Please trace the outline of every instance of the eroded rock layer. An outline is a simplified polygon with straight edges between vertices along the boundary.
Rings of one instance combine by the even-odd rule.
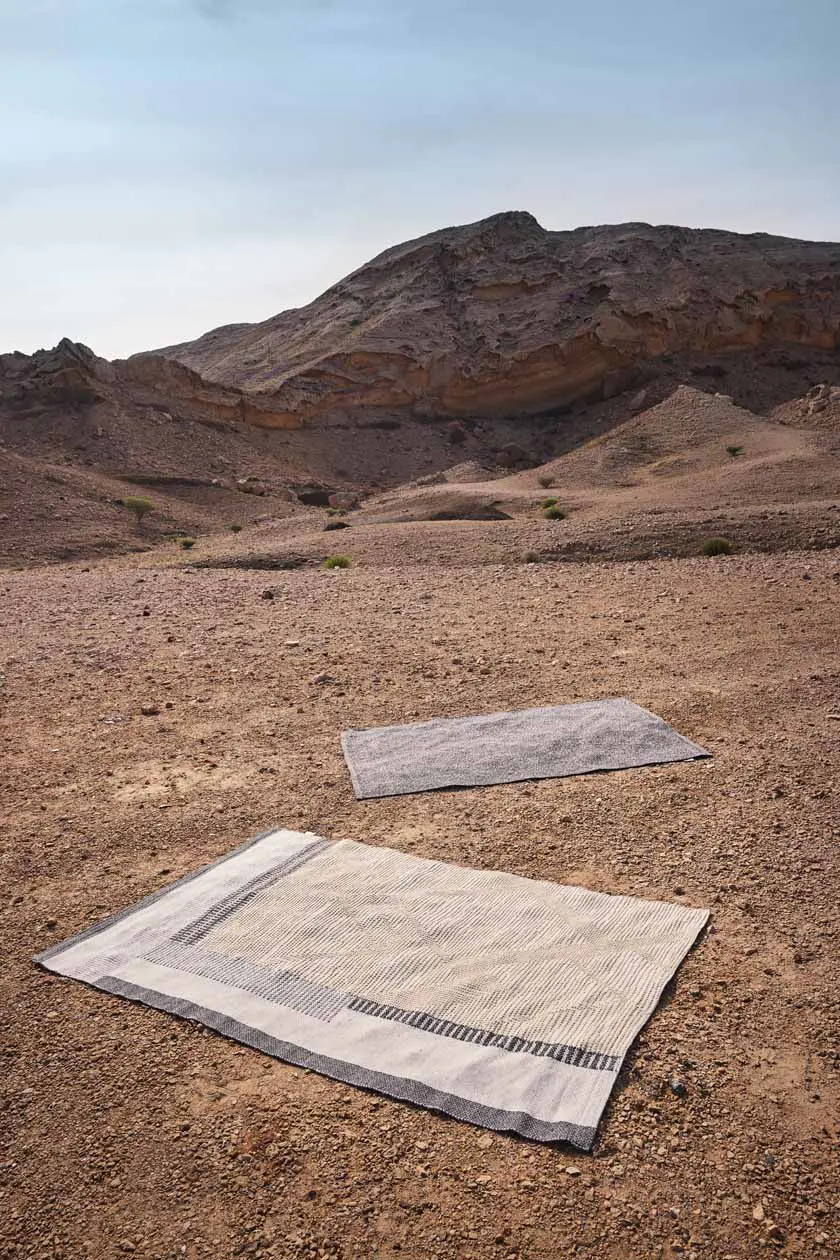
[[[578,400],[603,398],[627,388],[651,365],[674,353],[710,353],[796,345],[831,352],[840,345],[840,246],[768,236],[631,223],[561,232],[545,231],[528,212],[509,212],[467,226],[443,230],[387,250],[308,305],[260,323],[221,327],[194,341],[155,352],[199,372],[206,380],[245,392],[254,400],[246,419],[273,428],[345,421],[360,410],[429,418],[523,416],[553,411]]]

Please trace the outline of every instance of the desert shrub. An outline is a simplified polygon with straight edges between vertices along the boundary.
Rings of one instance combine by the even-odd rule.
[[[182,537],[178,539],[178,543],[181,548],[187,550],[191,549],[196,544],[196,539],[192,537]]]
[[[466,429],[460,421],[453,421],[446,426],[446,434],[448,439],[451,444],[458,445],[463,444],[467,439],[468,434]]]
[[[529,550],[524,553],[523,559],[524,563],[531,564],[540,562],[540,555],[537,551]]]
[[[324,567],[331,570],[336,569],[345,569],[350,567],[351,561],[349,557],[345,555],[330,555],[324,562]]]
[[[733,545],[731,541],[725,538],[719,537],[715,537],[705,541],[702,546],[702,555],[709,557],[732,554],[733,549]]]
[[[734,458],[742,454],[744,449],[743,446],[730,445],[725,448],[728,455]]]
[[[335,506],[329,506],[326,510],[328,515],[334,517],[340,517],[346,515],[346,508]]]
[[[244,527],[240,524],[231,524],[228,528],[230,532],[239,533]]]
[[[350,526],[348,522],[338,519],[332,519],[327,522],[324,527],[325,532],[326,532],[349,528]]]
[[[543,510],[548,509],[554,507],[558,501],[556,497],[550,497],[542,500],[539,505]]]
[[[538,483],[540,487],[545,489],[550,488],[553,484],[553,477],[549,475],[542,475],[538,477]]]
[[[140,529],[142,520],[145,515],[154,510],[154,504],[149,498],[134,496],[129,496],[122,500],[123,506],[135,515],[137,528]]]
[[[548,520],[562,520],[566,518],[566,514],[560,507],[552,506],[543,511],[543,517]]]

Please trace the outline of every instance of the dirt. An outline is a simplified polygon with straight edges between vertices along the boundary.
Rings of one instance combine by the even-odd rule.
[[[838,767],[840,763],[840,447],[836,356],[801,315],[814,309],[805,266],[802,292],[771,297],[815,343],[795,350],[670,351],[641,385],[530,419],[512,410],[482,422],[361,410],[295,431],[252,425],[232,384],[212,386],[185,367],[148,358],[110,366],[74,344],[0,361],[0,699],[6,811],[0,838],[0,1112],[0,1257],[57,1260],[406,1257],[475,1260],[747,1260],[774,1254],[831,1260],[840,1254],[840,958]],[[281,1064],[198,1027],[39,971],[30,957],[278,824],[480,867],[712,909],[711,922],[629,1055],[591,1155],[490,1133]],[[637,700],[714,753],[710,760],[601,775],[356,803],[339,749],[341,729],[619,695]],[[542,229],[518,215],[463,239],[463,267],[493,270],[501,231],[504,257],[539,270]],[[698,242],[637,224],[627,244],[610,229],[570,243],[607,249],[595,272],[636,241],[646,256],[665,233],[674,255],[669,292]],[[419,260],[409,244],[362,270],[376,286]],[[749,334],[754,308],[720,305],[720,330]],[[765,279],[781,265],[762,237],[747,270]],[[148,493],[156,508],[137,530],[120,498]],[[436,240],[421,247],[420,269],[456,265]],[[349,492],[343,516],[320,505],[334,486]],[[712,536],[729,539],[733,555],[701,556]],[[534,386],[551,385],[553,363],[532,362]],[[367,388],[364,357],[339,365]],[[349,569],[324,569],[333,552],[349,556]],[[544,500],[554,499],[563,519],[545,519]],[[585,310],[607,298],[595,284]]]
[[[0,574],[7,821],[0,847],[3,1053],[0,1256],[17,1257],[414,1257],[738,1260],[769,1254],[827,1258],[840,1253],[838,921],[838,827],[840,558],[836,550],[789,550],[706,558],[523,563],[521,551],[567,525],[531,513],[516,520],[356,525],[336,536],[285,520],[200,542],[205,555],[277,548],[320,559],[336,540],[355,562],[348,571],[197,568],[177,550]],[[711,927],[687,959],[626,1063],[592,1155],[496,1135],[292,1068],[197,1027],[38,971],[29,956],[220,855],[274,823],[398,848],[427,857],[712,908]],[[604,775],[356,803],[337,742],[342,728],[616,695],[632,697],[714,752],[711,760]]]

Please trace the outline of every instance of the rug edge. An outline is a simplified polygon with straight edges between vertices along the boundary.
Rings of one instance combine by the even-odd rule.
[[[152,905],[175,890],[186,885],[238,856],[278,832],[290,830],[280,826],[274,826],[250,838],[235,848],[159,889],[148,894],[136,902],[128,906],[49,947],[31,956],[33,964],[44,967],[47,961],[71,947],[88,940],[138,911]],[[328,839],[309,832],[299,832],[300,835],[311,835],[313,839],[324,840]]]
[[[231,1040],[299,1068],[313,1071],[336,1081],[373,1091],[394,1099],[448,1115],[460,1121],[497,1132],[506,1132],[544,1143],[564,1142],[584,1151],[592,1150],[598,1128],[563,1122],[544,1121],[524,1112],[513,1112],[487,1106],[455,1094],[450,1094],[406,1077],[395,1076],[306,1049],[264,1033],[212,1009],[113,977],[107,976],[89,983],[91,987],[197,1023]]]

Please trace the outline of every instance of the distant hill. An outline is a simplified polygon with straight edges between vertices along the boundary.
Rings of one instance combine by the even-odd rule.
[[[189,366],[210,380],[271,399],[271,411],[289,424],[341,422],[351,416],[485,418],[555,412],[573,403],[611,397],[663,367],[671,356],[715,356],[769,351],[780,365],[796,371],[811,355],[836,353],[840,331],[840,246],[770,236],[634,223],[546,232],[528,212],[508,212],[466,226],[444,229],[385,251],[304,308],[284,312],[264,322],[221,327],[195,340],[155,352]],[[723,376],[727,365],[701,358],[682,364],[684,376],[707,367]],[[738,399],[755,406],[758,397]]]
[[[525,212],[510,212],[392,247],[305,307],[257,324],[230,325],[185,344],[111,363],[71,340],[32,355],[0,354],[0,565],[145,548],[171,533],[205,533],[266,518],[293,516],[343,489],[363,498],[406,485],[387,513],[490,519],[500,492],[522,497],[515,480],[543,467],[572,495],[629,494],[667,503],[809,498],[834,495],[835,444],[840,412],[840,246],[718,231],[630,224],[550,232]],[[138,492],[154,499],[155,509],[138,534],[120,500]],[[475,479],[493,486],[455,495],[451,483]],[[725,445],[744,445],[743,456],[726,456]],[[449,489],[433,489],[446,472]]]

